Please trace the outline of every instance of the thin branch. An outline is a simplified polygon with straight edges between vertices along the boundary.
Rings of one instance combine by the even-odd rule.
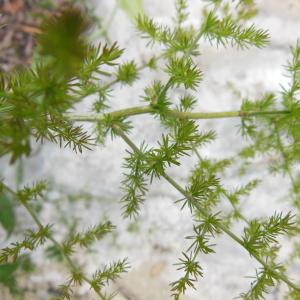
[[[291,288],[297,291],[300,291],[300,287],[299,287],[288,279],[287,277],[282,274],[277,272],[271,267],[261,258],[255,253],[251,251],[245,247],[243,241],[231,231],[223,224],[219,223],[218,228],[226,234],[232,239],[240,245],[253,257],[267,270],[274,274],[278,278],[284,282]],[[208,217],[209,215],[208,213],[190,194],[186,192],[184,188],[183,188],[172,178],[164,172],[160,175],[167,181],[179,192],[186,198],[193,202],[195,206],[198,210],[204,217]],[[114,128],[122,139],[123,139],[132,150],[138,153],[142,154],[138,147],[134,144],[128,136],[118,127],[114,126]]]
[[[284,147],[283,143],[281,139],[279,130],[277,125],[275,122],[275,131],[278,147],[284,162],[284,166],[291,182],[293,189],[294,193],[296,190],[297,186],[296,181],[293,176],[291,168],[288,162],[288,158],[286,153]]]
[[[226,198],[232,207],[235,214],[236,213],[239,217],[239,218],[243,220],[243,221],[249,225],[250,223],[248,219],[243,215],[238,207],[231,201],[230,201],[228,193],[225,189],[223,192],[223,193]],[[203,160],[198,150],[195,146],[192,146],[192,150],[195,154],[200,162]]]
[[[211,119],[232,118],[236,118],[249,117],[253,116],[255,117],[264,116],[285,115],[291,112],[288,110],[258,111],[235,111],[213,112],[184,112],[176,110],[169,110],[165,113],[169,116],[180,119]],[[66,113],[65,115],[70,121],[91,122],[96,122],[100,120],[105,116],[111,117],[112,119],[121,117],[124,118],[137,115],[153,113],[157,112],[157,110],[150,106],[138,106],[114,111],[104,114],[82,114]]]
[[[69,255],[67,255],[63,249],[63,246],[53,237],[51,233],[48,234],[46,238],[48,238],[59,250],[67,263],[72,271],[78,271],[78,269],[72,260]],[[27,202],[21,201],[20,202],[30,215],[36,224],[39,228],[39,229],[43,229],[44,227],[36,214]],[[12,195],[13,197],[18,198],[18,196],[15,191],[14,191],[9,187],[6,185],[2,183],[2,187]],[[82,273],[82,276],[83,280],[91,286],[92,286],[92,281],[84,275]],[[105,297],[100,291],[94,290],[96,293],[100,298],[100,299],[104,300],[106,299]]]

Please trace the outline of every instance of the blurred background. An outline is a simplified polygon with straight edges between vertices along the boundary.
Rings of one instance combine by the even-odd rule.
[[[51,143],[36,146],[30,159],[21,159],[11,167],[5,158],[0,159],[0,176],[13,186],[18,187],[43,179],[49,181],[49,189],[43,202],[37,202],[41,220],[54,225],[56,235],[60,238],[76,229],[84,229],[108,218],[118,228],[114,233],[95,244],[88,255],[77,253],[75,258],[86,267],[87,272],[93,272],[95,267],[112,260],[127,257],[131,266],[130,271],[109,288],[120,293],[113,299],[158,300],[171,299],[169,283],[180,277],[175,265],[186,245],[185,237],[191,235],[192,221],[188,210],[181,211],[179,205],[173,202],[181,197],[167,182],[155,180],[151,186],[140,215],[136,220],[124,220],[121,216],[121,196],[122,164],[127,146],[119,138],[112,141],[108,138],[104,145],[78,155],[68,149],[62,149]],[[257,99],[267,92],[280,93],[280,85],[287,85],[284,66],[290,57],[290,46],[295,44],[300,35],[300,0],[265,0],[254,2],[253,13],[247,23],[269,30],[271,37],[270,45],[262,49],[235,50],[231,48],[213,47],[204,41],[201,45],[198,63],[204,74],[204,79],[197,91],[197,111],[215,111],[238,110],[243,99]],[[93,43],[112,43],[116,41],[125,52],[121,59],[128,61],[134,59],[140,66],[154,55],[159,55],[159,47],[148,47],[134,27],[133,22],[137,13],[144,12],[162,24],[172,24],[175,13],[174,0],[128,0],[66,1],[0,0],[1,23],[6,23],[5,27],[0,29],[0,69],[9,73],[20,65],[29,65],[35,60],[35,46],[34,35],[39,31],[39,22],[44,15],[55,14],[72,1],[82,7],[93,23],[93,30],[87,34]],[[205,299],[210,300],[232,299],[248,289],[257,264],[247,253],[224,236],[216,238],[216,254],[199,257],[205,276],[196,284],[197,290],[188,290],[183,300]],[[287,200],[289,189],[289,180],[279,175],[271,177],[268,171],[268,161],[277,157],[257,158],[253,161],[246,174],[241,175],[239,167],[232,167],[224,174],[223,183],[233,189],[254,178],[262,180],[261,185],[242,201],[243,211],[248,218],[269,215],[275,211],[288,212],[290,208]],[[48,244],[24,261],[23,271],[5,273],[0,271],[0,300],[17,299],[17,295],[10,295],[16,280],[25,292],[25,299],[50,299],[55,293],[57,286],[65,281],[68,272],[53,256]],[[240,119],[199,120],[199,128],[216,130],[218,138],[212,144],[201,149],[201,156],[211,158],[232,158],[247,143],[238,132]],[[140,79],[130,87],[116,84],[111,92],[111,110],[139,105],[145,87],[155,79],[166,80],[164,72],[145,69],[139,73]],[[30,218],[22,208],[12,206],[11,211],[12,220],[0,228],[0,248],[22,237],[23,229],[35,227]],[[158,121],[145,115],[131,118],[135,126],[131,136],[138,145],[144,140],[151,145],[155,144],[163,132]],[[188,177],[190,171],[197,162],[197,157],[182,159],[182,165],[168,170],[175,180],[183,183]],[[208,8],[208,1],[189,0],[189,22],[196,27],[201,24],[203,10]],[[89,113],[93,99],[89,97],[76,107],[77,113]],[[282,285],[267,296],[266,299],[282,299],[287,287]],[[74,299],[94,299],[87,288],[83,287],[74,294]],[[284,240],[280,255],[284,260],[292,250],[288,240]],[[289,268],[292,278],[299,279],[300,261]],[[242,233],[243,224],[237,222],[233,228],[236,233]],[[88,130],[93,131],[93,124],[83,124]],[[228,203],[221,210],[229,210]]]

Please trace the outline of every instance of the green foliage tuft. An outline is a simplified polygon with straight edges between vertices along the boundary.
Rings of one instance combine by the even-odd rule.
[[[121,274],[128,271],[129,267],[128,263],[126,259],[122,260],[120,260],[109,265],[104,267],[102,270],[99,270],[94,273],[91,282],[91,287],[96,291],[100,291],[105,285],[111,281],[115,281]]]
[[[209,12],[205,20],[202,25],[203,36],[211,42],[216,41],[217,45],[227,46],[228,44],[232,46],[236,46],[239,48],[249,48],[250,46],[254,46],[260,48],[266,45],[269,41],[269,36],[267,31],[260,29],[256,29],[254,25],[245,28],[238,24],[229,16],[224,18],[220,20],[213,12]]]
[[[122,64],[118,68],[117,79],[122,83],[130,85],[137,79],[138,79],[138,72],[137,67],[134,61],[133,61]]]
[[[70,9],[62,10],[58,15],[46,18],[41,26],[41,33],[38,37],[38,41],[41,54],[52,57],[60,70],[66,70],[68,74],[72,75],[78,68],[81,64],[81,61],[85,59],[87,48],[87,43],[85,39],[84,34],[90,27],[89,21],[85,18],[80,10],[76,8],[72,8]]]
[[[262,254],[269,248],[274,244],[278,243],[277,238],[280,235],[287,234],[294,230],[295,230],[295,224],[293,220],[294,216],[291,215],[291,213],[287,213],[284,217],[281,213],[276,213],[268,219],[262,222],[257,220],[251,221],[248,227],[244,229],[244,233],[243,242],[245,247],[252,253],[258,252]]]
[[[167,72],[170,76],[172,85],[177,86],[183,85],[186,89],[191,89],[195,90],[197,87],[202,78],[202,74],[198,67],[193,63],[191,59],[183,57],[181,58],[171,58],[167,67]]]

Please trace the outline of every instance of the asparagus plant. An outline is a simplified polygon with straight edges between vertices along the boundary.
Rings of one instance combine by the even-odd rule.
[[[278,252],[281,245],[280,236],[285,235],[292,237],[295,241],[294,259],[300,255],[296,237],[299,233],[300,183],[296,168],[300,153],[300,106],[298,98],[300,87],[300,44],[291,47],[291,58],[286,69],[290,77],[290,86],[282,88],[281,95],[268,94],[255,101],[243,101],[239,111],[206,112],[194,110],[197,102],[197,90],[204,76],[197,62],[202,42],[209,41],[212,47],[234,47],[242,50],[252,47],[262,48],[270,42],[268,31],[244,22],[257,12],[253,1],[239,1],[224,5],[223,1],[212,1],[199,20],[199,28],[188,25],[188,4],[186,0],[175,0],[176,12],[173,26],[161,25],[145,14],[139,14],[135,20],[136,28],[149,45],[156,45],[161,50],[140,66],[134,59],[120,64],[119,57],[126,55],[126,50],[119,47],[117,43],[92,45],[84,33],[89,30],[90,24],[85,15],[75,6],[67,7],[58,14],[45,20],[36,38],[38,55],[33,67],[21,69],[11,74],[1,74],[0,87],[0,153],[3,162],[14,164],[21,158],[30,156],[35,143],[52,142],[61,147],[70,147],[74,152],[93,151],[98,144],[104,144],[107,136],[124,140],[128,147],[124,161],[124,178],[121,185],[123,195],[120,200],[124,218],[137,218],[146,199],[149,185],[166,181],[181,195],[181,199],[174,199],[181,209],[189,209],[194,223],[193,231],[187,238],[187,245],[176,265],[182,276],[170,284],[171,296],[178,300],[188,288],[197,288],[197,283],[205,275],[199,257],[214,253],[213,240],[219,235],[224,234],[257,261],[260,266],[248,291],[242,292],[239,296],[244,299],[263,299],[271,288],[283,283],[289,287],[288,299],[300,299],[300,279],[293,280],[287,275],[286,264],[278,261]],[[202,145],[216,140],[216,132],[199,130],[198,119],[218,119],[239,118],[241,122],[241,135],[249,138],[250,144],[237,155],[245,164],[258,154],[276,153],[281,158],[270,166],[272,170],[287,175],[291,181],[291,211],[287,213],[277,212],[266,218],[247,218],[238,204],[242,195],[248,195],[259,183],[255,180],[231,192],[222,183],[221,172],[237,160],[213,160],[204,158],[200,153]],[[33,204],[34,199],[43,198],[47,184],[43,181],[14,190],[3,177],[1,181],[1,198],[11,198],[26,210],[36,224],[36,229],[24,231],[24,239],[3,248],[0,253],[0,265],[4,266],[18,262],[23,252],[32,252],[49,240],[67,264],[70,274],[69,278],[60,288],[57,299],[71,299],[74,288],[85,283],[102,299],[111,299],[104,292],[104,286],[128,270],[128,261],[122,258],[118,261],[110,263],[90,276],[86,275],[83,268],[74,260],[73,255],[77,247],[86,248],[116,228],[106,220],[85,231],[71,234],[62,242],[58,241],[53,231],[54,224],[44,224]],[[139,74],[145,67],[157,72],[162,69],[168,80],[156,80],[144,88],[143,105],[117,110],[111,110],[110,91],[119,83],[130,86],[139,80]],[[133,125],[131,119],[144,114],[150,114],[164,128],[165,132],[155,146],[149,146],[145,140],[136,145],[130,136]],[[199,159],[186,184],[182,185],[167,173],[170,166],[180,166],[182,157],[194,155]],[[96,95],[91,114],[81,114],[74,112],[74,106],[90,95]],[[244,230],[241,237],[233,232],[232,224],[237,220],[244,222]],[[218,210],[218,204],[228,200],[232,207],[232,213],[228,214]],[[85,122],[95,123],[94,132],[87,132],[81,124]],[[177,91],[178,99],[171,97],[172,91]]]

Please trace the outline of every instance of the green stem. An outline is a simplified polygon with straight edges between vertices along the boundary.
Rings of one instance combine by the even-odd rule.
[[[228,192],[224,190],[223,193],[226,198],[231,205],[235,214],[237,214],[238,218],[239,218],[245,222],[246,224],[250,225],[250,221],[242,214],[240,210],[230,199]]]
[[[250,223],[246,217],[241,213],[239,208],[231,201],[228,193],[225,189],[223,192],[223,193],[226,198],[232,207],[234,211],[238,216],[239,218],[249,225]],[[199,161],[201,162],[203,160],[199,152],[195,146],[192,146],[192,150],[196,155]]]
[[[67,263],[72,271],[78,271],[78,269],[72,260],[65,252],[62,245],[50,234],[47,237],[59,250]],[[39,229],[43,229],[44,227],[34,211],[27,202],[21,201],[19,201],[27,211],[30,215],[36,224],[39,228]],[[16,198],[18,198],[18,196],[15,191],[14,191],[6,185],[2,183],[2,187]],[[86,277],[86,276],[82,274],[82,276],[83,280],[91,286],[92,286],[92,284],[91,280]],[[100,299],[104,300],[106,299],[104,295],[100,292],[96,290],[94,290],[96,293],[100,298]]]
[[[200,163],[201,161],[202,163],[203,159],[200,154],[195,145],[192,145],[192,150],[196,155]]]
[[[193,44],[191,44],[190,48],[184,53],[185,57],[190,57],[192,51],[194,47],[196,47],[197,44],[202,36],[204,32],[202,28],[201,27],[197,35],[196,36],[194,41]]]
[[[297,291],[300,291],[300,287],[299,287],[292,282],[284,275],[276,271],[271,267],[261,258],[256,253],[251,251],[245,247],[243,241],[226,227],[226,226],[220,223],[217,227],[226,234],[232,239],[240,245],[253,257],[267,270],[274,274],[274,277],[278,278],[284,282],[290,287]],[[172,178],[164,172],[161,176],[167,181],[179,192],[185,197],[195,204],[195,206],[198,210],[204,217],[208,217],[209,215],[206,210],[202,208],[200,204],[188,193]],[[114,128],[122,139],[126,142],[131,149],[136,152],[142,154],[140,150],[120,128],[114,125]]]
[[[252,252],[246,248],[245,247],[243,241],[226,227],[226,226],[220,223],[218,225],[219,229],[229,236],[232,239],[240,245],[253,257],[267,270],[269,271],[284,282],[290,287],[297,291],[300,291],[300,288],[283,275],[277,272],[271,267],[264,262],[264,260],[259,257],[256,253]],[[204,217],[208,217],[209,215],[191,195],[190,195],[179,185],[169,176],[167,174],[163,174],[163,177],[176,189],[184,196],[188,199],[192,201],[193,201],[195,206],[198,210]]]
[[[288,162],[288,158],[286,153],[284,147],[283,143],[281,139],[279,130],[275,120],[275,131],[278,147],[284,161],[284,166],[291,182],[293,190],[293,192],[295,192],[297,188],[297,185],[292,173],[292,171],[289,163]]]
[[[184,112],[176,110],[170,110],[165,113],[171,117],[182,119],[219,119],[223,118],[248,117],[270,116],[288,114],[291,112],[287,110],[259,111],[235,111],[213,112]],[[82,114],[66,113],[65,115],[68,119],[72,121],[91,122],[96,122],[100,120],[105,116],[109,116],[113,118],[117,118],[121,117],[124,118],[137,115],[159,112],[151,106],[138,106],[114,111],[104,114]]]

